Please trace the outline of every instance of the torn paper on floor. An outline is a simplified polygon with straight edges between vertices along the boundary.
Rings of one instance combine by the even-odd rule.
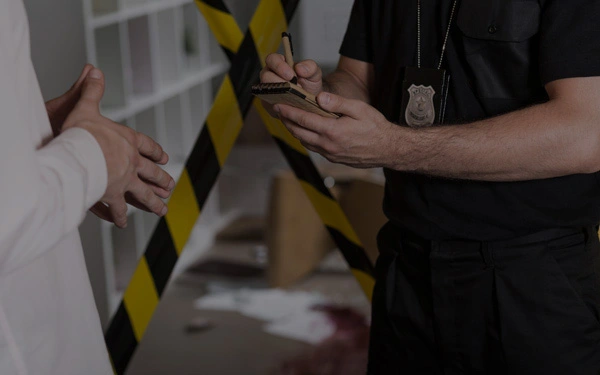
[[[264,326],[265,331],[272,334],[313,344],[317,344],[334,333],[335,327],[326,314],[312,310],[313,306],[324,304],[326,300],[321,294],[299,291],[286,291],[279,289],[243,289],[239,290],[207,295],[195,301],[194,306],[198,309],[204,309],[226,311],[235,311],[245,316],[265,321],[269,323]]]
[[[335,326],[325,313],[313,311],[308,311],[301,314],[296,314],[273,322],[264,326],[264,331],[275,335],[304,342],[315,345],[320,343],[335,333]]]

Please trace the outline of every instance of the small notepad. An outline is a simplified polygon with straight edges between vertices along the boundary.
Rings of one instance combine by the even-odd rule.
[[[282,82],[278,83],[263,83],[252,86],[252,94],[271,104],[284,104],[299,108],[319,115],[324,117],[335,118],[339,118],[340,115],[325,110],[319,106],[314,95],[307,92],[299,86],[290,82]]]

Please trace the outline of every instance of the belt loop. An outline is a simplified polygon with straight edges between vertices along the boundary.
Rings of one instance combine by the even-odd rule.
[[[592,238],[600,236],[599,235],[598,230],[598,226],[587,226],[585,227],[584,228],[585,241],[586,245]]]
[[[491,247],[488,242],[482,241],[481,244],[481,252],[483,260],[485,264],[488,268],[492,267],[493,269],[494,265],[494,260],[492,251]]]

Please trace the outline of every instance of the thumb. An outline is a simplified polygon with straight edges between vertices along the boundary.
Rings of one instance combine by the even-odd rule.
[[[105,84],[104,76],[102,72],[98,69],[94,67],[89,73],[83,82],[81,92],[81,100],[94,105],[98,109],[101,100],[104,94]]]
[[[65,95],[70,94],[75,92],[78,93],[85,79],[94,68],[95,67],[91,64],[86,64],[83,69],[78,79],[77,80],[65,94]]]
[[[355,119],[359,118],[363,109],[364,102],[356,100],[347,99],[337,95],[331,93],[325,92],[321,92],[317,97],[318,104],[324,109],[328,111],[351,117]]]
[[[86,64],[76,82],[62,95],[47,102],[46,104],[46,108],[51,118],[58,116],[57,121],[62,119],[63,122],[65,117],[70,112],[80,97],[82,84],[89,73],[94,67],[90,64]]]

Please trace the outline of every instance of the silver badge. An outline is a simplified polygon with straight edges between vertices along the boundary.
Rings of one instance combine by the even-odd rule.
[[[412,127],[418,127],[429,126],[433,124],[435,120],[435,109],[433,101],[433,98],[435,94],[435,90],[430,86],[426,87],[422,85],[417,86],[413,84],[408,90],[410,97],[405,114],[405,119],[407,124]]]

